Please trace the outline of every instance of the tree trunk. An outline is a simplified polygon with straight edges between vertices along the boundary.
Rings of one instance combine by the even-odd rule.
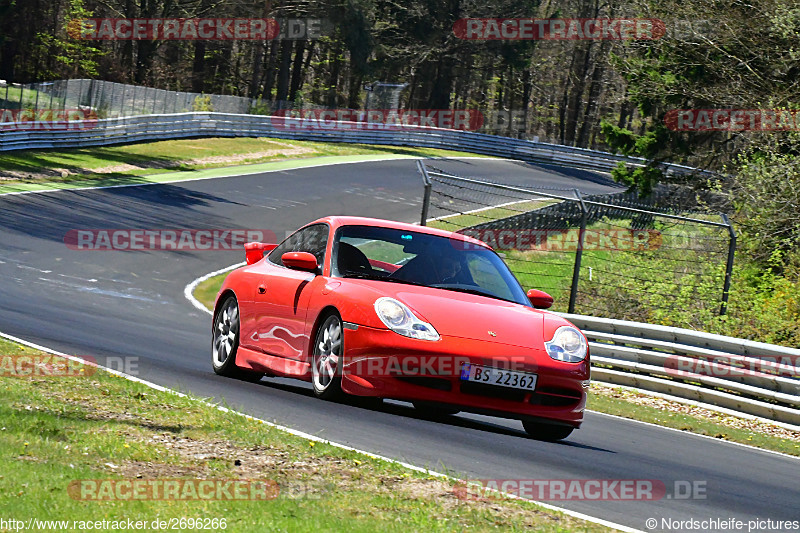
[[[192,72],[192,92],[201,93],[205,91],[205,61],[206,45],[205,41],[199,40],[194,42],[194,58]]]
[[[452,67],[449,60],[443,59],[437,64],[435,82],[432,89],[428,104],[430,109],[449,109],[453,76]]]
[[[526,134],[529,133],[528,128],[528,119],[529,107],[532,90],[531,73],[530,68],[525,68],[523,72],[522,79],[523,86],[522,95],[521,109],[524,113],[523,117],[523,122],[520,126],[521,131]]]
[[[248,96],[254,98],[257,96],[261,79],[261,75],[264,59],[266,43],[257,43],[253,52],[251,79],[248,89]]]
[[[277,90],[276,99],[280,108],[286,108],[289,94],[290,72],[292,49],[292,41],[283,41],[281,45],[280,54],[280,59],[277,83]]]
[[[343,50],[341,42],[337,42],[335,46],[332,48],[331,53],[333,56],[332,61],[332,65],[328,81],[326,104],[328,108],[336,108],[338,104],[338,92],[337,88],[339,81],[341,66],[341,57]]]
[[[605,40],[601,46],[598,54],[594,59],[594,66],[588,93],[588,100],[585,107],[581,126],[577,139],[576,146],[583,147],[589,147],[590,137],[598,122],[594,117],[599,106],[603,91],[603,80],[607,58],[608,44],[611,41]]]
[[[296,46],[295,55],[292,67],[291,85],[290,87],[289,100],[294,102],[296,99],[298,90],[300,89],[302,79],[304,60],[304,56],[306,44],[306,40],[298,40]]]
[[[266,64],[265,69],[265,77],[261,94],[261,97],[272,101],[272,89],[275,82],[275,75],[278,52],[281,44],[277,41],[273,41],[270,45],[270,52],[265,60]]]

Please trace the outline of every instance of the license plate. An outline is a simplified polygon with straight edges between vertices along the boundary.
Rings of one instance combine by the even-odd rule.
[[[534,390],[537,379],[537,375],[532,373],[519,372],[478,365],[467,364],[462,367],[461,380],[517,389],[528,390]]]

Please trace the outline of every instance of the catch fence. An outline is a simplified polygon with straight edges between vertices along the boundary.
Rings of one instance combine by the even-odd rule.
[[[537,288],[549,293],[557,300],[553,310],[628,320],[692,327],[708,316],[726,313],[736,242],[735,233],[726,216],[702,211],[695,206],[693,212],[664,206],[674,202],[674,194],[658,192],[646,201],[626,193],[584,196],[576,189],[521,187],[453,175],[420,163],[419,167],[425,183],[424,203],[421,223],[467,234],[486,242],[499,252],[526,289]]]
[[[40,111],[59,111],[75,109],[90,111],[99,119],[161,114],[183,113],[197,111],[213,111],[236,114],[249,114],[254,105],[252,99],[227,95],[209,95],[191,92],[173,91],[117,83],[99,80],[80,79],[24,84],[12,84],[0,83],[0,109]]]

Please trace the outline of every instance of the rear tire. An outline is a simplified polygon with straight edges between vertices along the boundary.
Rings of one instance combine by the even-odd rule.
[[[345,396],[341,388],[343,344],[343,324],[338,314],[333,313],[326,316],[321,322],[316,332],[312,355],[312,383],[315,395],[323,400],[337,400]]]
[[[532,437],[540,440],[549,441],[558,441],[567,438],[575,428],[570,426],[566,426],[530,421],[521,421],[526,432]]]
[[[263,374],[239,368],[234,364],[239,345],[240,319],[238,303],[235,297],[231,295],[224,301],[215,318],[212,336],[212,366],[215,374],[256,383],[261,380]]]

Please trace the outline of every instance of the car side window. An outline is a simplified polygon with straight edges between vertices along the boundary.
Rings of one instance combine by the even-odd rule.
[[[271,252],[268,257],[269,261],[275,264],[282,265],[281,256],[285,253],[295,251],[300,251],[312,253],[316,257],[318,264],[322,265],[324,263],[325,255],[328,239],[329,227],[325,224],[314,224],[298,231],[293,234]]]

